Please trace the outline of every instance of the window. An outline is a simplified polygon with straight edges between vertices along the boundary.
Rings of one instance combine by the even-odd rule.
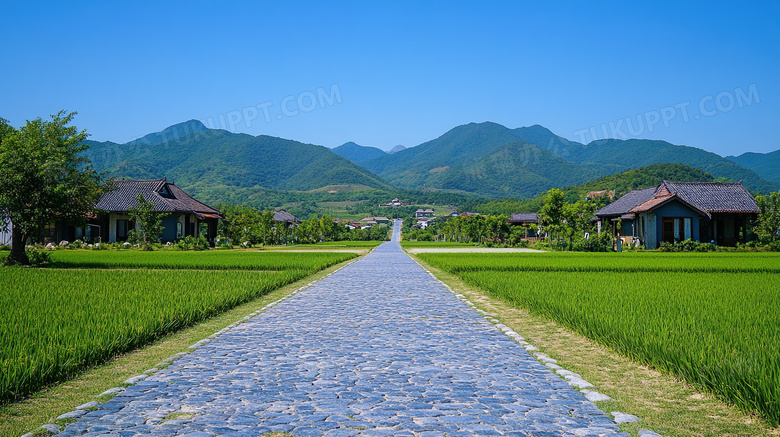
[[[117,219],[116,226],[117,226],[116,231],[116,237],[117,241],[122,241],[126,240],[128,236],[129,220],[125,219]]]
[[[692,237],[692,219],[689,217],[685,217],[681,218],[663,218],[662,225],[662,240],[665,242],[676,242],[693,238]]]

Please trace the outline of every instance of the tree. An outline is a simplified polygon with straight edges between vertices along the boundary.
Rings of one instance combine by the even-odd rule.
[[[587,232],[592,228],[592,224],[591,220],[594,216],[596,205],[597,204],[583,200],[578,200],[576,203],[564,205],[564,219],[562,228],[569,242],[569,250],[572,250],[574,237],[577,232]]]
[[[766,244],[780,240],[780,192],[776,192],[766,196],[756,196],[756,202],[760,211],[756,220],[753,231],[762,243]]]
[[[151,244],[160,240],[163,228],[162,219],[169,214],[155,211],[154,204],[150,201],[146,200],[142,194],[138,194],[136,198],[137,202],[137,207],[130,209],[129,214],[132,219],[139,225],[139,232],[144,249],[151,250]]]
[[[89,147],[83,143],[88,136],[87,132],[68,125],[76,114],[61,111],[46,122],[40,118],[30,121],[16,131],[6,120],[0,120],[0,216],[10,219],[12,223],[12,250],[7,260],[9,264],[19,263],[25,265],[31,264],[24,249],[28,237],[37,238],[46,224],[56,221],[62,221],[77,224],[84,223],[86,215],[92,211],[97,200],[105,188],[98,173],[93,170],[89,161],[82,153]]]
[[[543,226],[544,232],[548,233],[552,238],[556,238],[559,233],[564,230],[564,221],[566,217],[564,195],[563,191],[559,189],[551,189],[545,198],[544,203],[539,212],[539,218],[540,222]]]

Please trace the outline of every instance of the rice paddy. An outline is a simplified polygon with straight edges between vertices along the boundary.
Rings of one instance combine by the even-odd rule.
[[[66,379],[117,354],[127,352],[151,342],[169,333],[193,324],[303,278],[321,269],[355,257],[353,253],[271,253],[219,251],[193,252],[57,251],[52,267],[43,269],[0,268],[0,315],[0,401],[10,401],[21,398],[53,382]]]
[[[418,254],[421,259],[434,266],[455,274],[467,282],[516,307],[521,307],[554,320],[631,358],[677,376],[745,410],[759,412],[772,427],[780,425],[780,274],[780,256],[776,254],[749,253],[713,254],[553,254]]]

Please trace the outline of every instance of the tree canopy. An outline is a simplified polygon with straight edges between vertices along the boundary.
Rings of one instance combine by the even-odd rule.
[[[35,119],[16,130],[4,120],[0,121],[0,216],[10,219],[12,223],[12,250],[7,262],[29,264],[24,248],[28,237],[37,238],[45,225],[55,221],[62,221],[76,224],[85,220],[104,188],[100,175],[92,169],[90,161],[81,154],[89,146],[82,144],[88,136],[85,130],[80,131],[70,124],[76,113],[61,111],[47,120]]]

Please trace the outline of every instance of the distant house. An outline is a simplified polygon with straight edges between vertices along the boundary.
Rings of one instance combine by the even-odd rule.
[[[532,224],[539,225],[539,218],[537,213],[512,213],[508,220],[508,224],[511,226],[526,226],[524,238],[529,239],[535,239],[537,235],[535,230],[526,227]]]
[[[395,197],[392,201],[384,204],[381,204],[378,206],[383,207],[394,207],[407,206],[410,204],[401,202],[401,200]]]
[[[432,217],[434,214],[434,209],[417,209],[415,212],[415,218],[428,217]]]
[[[748,238],[748,224],[757,217],[759,210],[754,198],[740,183],[696,182],[673,182],[664,180],[659,186],[631,191],[616,201],[596,211],[595,215],[602,229],[607,226],[615,237],[627,244],[634,243],[642,244],[649,249],[659,248],[661,242],[674,242],[688,239],[704,242],[713,242],[719,245],[732,246],[739,242],[745,243]]]
[[[421,229],[426,229],[426,228],[434,223],[436,219],[432,218],[421,218],[417,220],[417,222],[411,227]]]
[[[191,197],[173,183],[164,178],[159,180],[137,180],[115,181],[112,190],[102,195],[94,206],[99,213],[87,219],[88,223],[83,229],[65,225],[54,225],[48,228],[44,234],[51,241],[83,239],[91,241],[98,237],[103,241],[112,242],[125,241],[132,227],[129,211],[137,206],[137,198],[139,194],[154,205],[156,211],[169,214],[162,219],[163,229],[161,241],[170,242],[186,236],[197,237],[202,234],[211,242],[216,238],[217,226],[220,215],[219,211]]]
[[[282,223],[288,226],[293,226],[299,224],[300,220],[292,214],[283,209],[281,209],[274,212],[273,216],[273,220],[277,222]]]
[[[591,200],[597,198],[603,197],[607,197],[611,200],[613,200],[615,196],[615,191],[613,190],[610,191],[604,190],[600,191],[592,191],[588,192],[585,196],[587,200]]]
[[[378,217],[366,217],[361,219],[359,223],[366,225],[386,225],[389,223],[390,219],[386,217],[380,216]]]

